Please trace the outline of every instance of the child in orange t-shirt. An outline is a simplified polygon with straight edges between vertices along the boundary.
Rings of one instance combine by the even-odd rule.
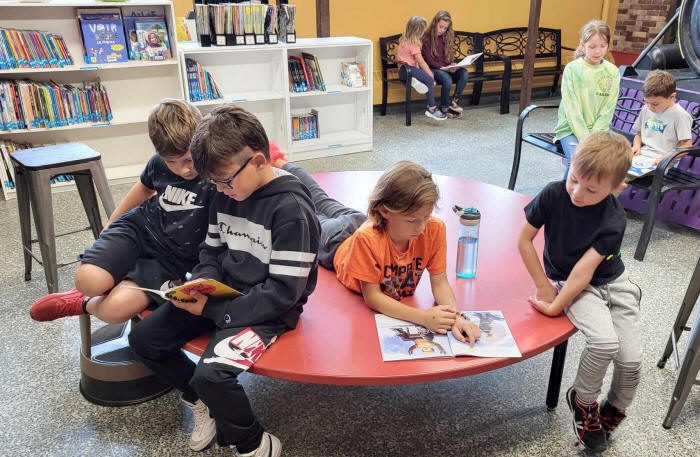
[[[321,237],[318,260],[320,264],[329,269],[335,269],[337,277],[344,286],[363,295],[365,303],[374,310],[389,316],[419,324],[435,332],[444,334],[451,330],[457,339],[473,343],[480,335],[479,327],[463,319],[459,314],[455,296],[448,282],[446,274],[446,228],[444,222],[431,214],[439,198],[439,191],[429,172],[420,165],[407,161],[398,162],[388,169],[379,179],[370,197],[368,215],[347,207],[328,196],[305,170],[293,164],[277,161],[277,165],[298,177],[310,191],[321,226]],[[402,298],[413,295],[425,268],[429,271],[432,290],[436,305],[426,310],[401,303]]]

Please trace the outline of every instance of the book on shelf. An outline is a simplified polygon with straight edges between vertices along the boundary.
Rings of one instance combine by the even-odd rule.
[[[378,334],[382,358],[385,362],[392,361],[444,357],[465,356],[488,357],[518,357],[522,356],[501,311],[493,310],[489,311],[460,311],[461,316],[478,325],[482,334],[473,347],[456,339],[450,331],[447,335],[435,333],[422,326],[409,322],[396,319],[380,314],[375,314],[375,321]]]
[[[199,278],[184,283],[165,290],[159,290],[146,288],[135,286],[119,286],[132,289],[136,289],[151,293],[165,299],[170,299],[185,302],[192,302],[197,301],[190,294],[194,291],[207,296],[215,298],[234,298],[243,294],[235,289],[214,279]]]
[[[84,59],[87,64],[98,64],[124,62],[128,60],[127,47],[120,8],[100,8],[96,9],[78,8],[77,11],[85,54]]]
[[[218,99],[222,98],[222,94],[211,73],[203,69],[201,65],[192,58],[186,58],[185,60],[189,99],[191,101],[197,101]]]
[[[343,84],[349,87],[356,88],[366,86],[366,79],[364,65],[356,62],[341,62],[341,79]]]
[[[318,118],[318,110],[312,109],[307,112],[302,112],[292,113],[291,119],[292,141],[298,141],[310,139],[319,138],[320,134]]]
[[[301,54],[304,62],[311,72],[313,85],[314,90],[325,91],[326,89],[325,81],[324,81],[320,66],[317,59],[315,55],[306,52],[302,52]]]
[[[130,60],[162,60],[171,56],[169,37],[164,6],[125,6],[121,8],[125,33],[127,40],[128,55]],[[150,24],[156,36],[149,36],[148,30]],[[141,36],[139,36],[139,28],[137,28],[137,23],[141,23]]]
[[[483,51],[475,54],[468,55],[458,62],[439,68],[442,70],[446,70],[456,68],[464,68],[474,63],[477,59],[483,55]]]
[[[0,69],[31,68],[58,68],[74,64],[69,52],[62,36],[46,32],[31,30],[23,30],[7,28],[0,28]]]

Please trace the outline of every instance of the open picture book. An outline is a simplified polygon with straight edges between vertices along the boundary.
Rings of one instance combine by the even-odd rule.
[[[165,290],[159,290],[133,286],[119,286],[139,290],[154,294],[164,299],[171,299],[186,302],[192,302],[197,301],[189,294],[194,290],[206,296],[218,298],[232,298],[243,294],[242,293],[214,279],[199,278]]]
[[[633,157],[631,166],[628,171],[628,174],[635,177],[639,177],[644,176],[654,171],[658,167],[654,163],[656,159],[651,157],[645,156],[640,154]]]
[[[518,357],[522,356],[501,311],[493,310],[491,311],[461,311],[461,315],[466,319],[478,325],[481,330],[481,336],[473,347],[456,339],[450,332],[446,335],[434,333],[422,326],[380,314],[375,314],[375,319],[382,356],[384,362],[391,361],[443,357],[465,356],[488,357]]]
[[[461,60],[450,65],[439,68],[442,70],[445,70],[462,67],[463,68],[468,66],[474,63],[477,59],[483,55],[483,51],[478,53],[468,55]]]

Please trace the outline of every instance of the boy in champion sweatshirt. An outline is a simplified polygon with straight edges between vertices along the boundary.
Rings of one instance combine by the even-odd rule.
[[[270,166],[269,141],[262,126],[254,115],[233,104],[225,104],[215,109],[198,124],[190,146],[196,170],[215,185],[218,191],[210,205],[208,234],[200,250],[199,263],[192,271],[193,279],[208,278],[216,279],[241,291],[244,295],[230,299],[215,299],[193,292],[194,302],[171,302],[159,308],[131,331],[130,344],[137,357],[158,375],[183,392],[183,401],[203,406],[200,414],[195,413],[195,429],[190,440],[190,447],[195,450],[205,449],[216,436],[220,446],[234,446],[241,456],[279,456],[281,452],[280,440],[264,430],[253,414],[247,397],[236,376],[249,368],[278,335],[296,326],[303,305],[315,287],[317,275],[317,256],[320,228],[308,190],[295,176]],[[192,362],[179,350],[185,342],[207,331],[215,332],[198,365]]]

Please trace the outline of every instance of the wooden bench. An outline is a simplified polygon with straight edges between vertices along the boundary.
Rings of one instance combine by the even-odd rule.
[[[693,147],[685,150],[680,150],[660,163],[653,175],[633,181],[623,192],[619,198],[624,208],[646,214],[644,224],[633,258],[643,261],[657,215],[657,208],[665,209],[664,218],[700,230],[700,192],[695,192],[700,186],[700,94],[694,94],[680,89],[677,91],[679,104],[690,113],[694,120],[692,130]],[[554,132],[523,132],[525,121],[534,110],[541,109],[555,109],[559,106],[547,105],[530,105],[523,110],[518,118],[512,167],[508,185],[509,189],[513,190],[517,179],[524,142],[564,159],[564,153],[560,145],[554,138]],[[632,127],[644,103],[641,84],[623,77],[611,127],[612,131],[625,135],[631,142],[636,133]],[[678,156],[683,154],[687,155],[677,163]]]
[[[317,287],[310,296],[296,328],[282,335],[263,355],[250,370],[256,374],[294,381],[338,385],[391,385],[434,381],[477,374],[520,362],[555,347],[549,381],[546,404],[552,410],[557,404],[568,339],[576,330],[566,317],[549,318],[535,311],[526,301],[534,286],[518,254],[517,241],[519,230],[524,220],[523,208],[531,198],[492,185],[454,177],[434,176],[442,194],[442,207],[435,212],[447,223],[448,277],[462,309],[502,309],[523,358],[487,358],[465,357],[387,362],[382,361],[373,311],[365,305],[360,295],[348,290],[337,281],[334,272],[319,267]],[[453,203],[477,206],[483,213],[477,278],[473,280],[457,279],[454,274],[458,226],[458,219],[449,211]],[[314,174],[315,179],[332,196],[355,208],[366,208],[368,195],[381,172],[341,172]],[[433,301],[428,278],[424,276],[414,297],[407,298],[405,303],[422,308],[432,307]],[[209,342],[210,335],[203,335],[184,346],[189,351],[200,356]],[[540,234],[535,241],[538,250],[542,250],[543,238]]]
[[[484,82],[501,80],[499,111],[501,115],[509,113],[511,79],[522,76],[522,68],[527,39],[527,28],[521,27],[496,30],[484,33],[455,31],[455,62],[470,54],[483,52],[484,56],[476,61],[469,73],[469,82],[473,84],[471,105],[479,105]],[[561,33],[560,29],[540,28],[537,42],[535,76],[554,76],[550,91],[551,95],[555,95],[558,87],[559,77],[562,72],[561,59]],[[383,117],[386,113],[389,84],[405,84],[398,77],[398,65],[396,59],[396,51],[401,34],[380,38],[380,52],[382,72],[382,101],[380,113]],[[406,84],[404,101],[407,126],[411,125],[411,76],[409,70]],[[517,67],[513,69],[514,61]]]

